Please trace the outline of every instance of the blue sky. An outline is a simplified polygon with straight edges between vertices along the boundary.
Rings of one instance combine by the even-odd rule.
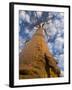
[[[63,73],[64,71],[64,13],[62,12],[52,12],[36,11],[26,11],[20,10],[19,13],[19,47],[20,53],[22,49],[25,45],[25,43],[26,41],[31,39],[36,30],[35,28],[37,27],[35,26],[42,22],[47,22],[44,26],[45,31],[46,29],[47,34],[45,38],[46,41],[49,48],[51,52],[58,61],[59,63],[58,65],[61,69]]]

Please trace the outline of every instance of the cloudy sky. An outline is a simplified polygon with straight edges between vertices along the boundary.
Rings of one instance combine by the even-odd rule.
[[[51,52],[58,61],[59,63],[58,65],[61,69],[63,73],[64,71],[64,13],[62,12],[52,12],[36,11],[26,11],[20,10],[19,13],[19,47],[20,53],[22,49],[25,45],[25,42],[31,39],[36,30],[35,27],[36,29],[36,25],[40,24],[42,22],[46,22],[46,24],[44,25],[45,31],[46,29],[47,35],[45,37],[45,39]]]

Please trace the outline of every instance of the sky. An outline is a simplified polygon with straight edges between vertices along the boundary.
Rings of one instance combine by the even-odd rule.
[[[36,32],[36,26],[41,23],[44,22],[46,22],[44,26],[45,31],[46,29],[47,35],[45,35],[45,41],[46,41],[51,53],[52,53],[58,62],[58,66],[59,66],[63,74],[64,70],[64,13],[62,12],[52,12],[48,11],[50,12],[38,11],[26,11],[20,10],[19,13],[19,51],[20,53],[25,45],[25,42],[30,40],[35,32]]]

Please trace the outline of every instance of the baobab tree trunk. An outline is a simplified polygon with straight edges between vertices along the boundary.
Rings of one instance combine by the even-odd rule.
[[[40,25],[37,30],[36,33],[35,33],[30,41],[26,43],[26,45],[23,49],[19,56],[19,79],[27,79],[38,78],[42,78],[55,77],[59,77],[60,75],[60,70],[58,66],[57,67],[57,63],[53,56],[50,52],[46,42],[45,41],[43,31],[43,27]]]

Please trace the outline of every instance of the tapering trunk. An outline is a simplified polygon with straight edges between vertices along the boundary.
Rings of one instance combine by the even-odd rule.
[[[56,60],[55,60],[49,50],[44,38],[43,29],[42,27],[39,27],[35,34],[33,35],[32,39],[28,42],[27,42],[25,47],[23,49],[19,56],[19,78],[22,79],[26,79],[37,78],[41,78],[54,77],[58,77],[60,73],[60,71],[58,67],[57,66]]]

